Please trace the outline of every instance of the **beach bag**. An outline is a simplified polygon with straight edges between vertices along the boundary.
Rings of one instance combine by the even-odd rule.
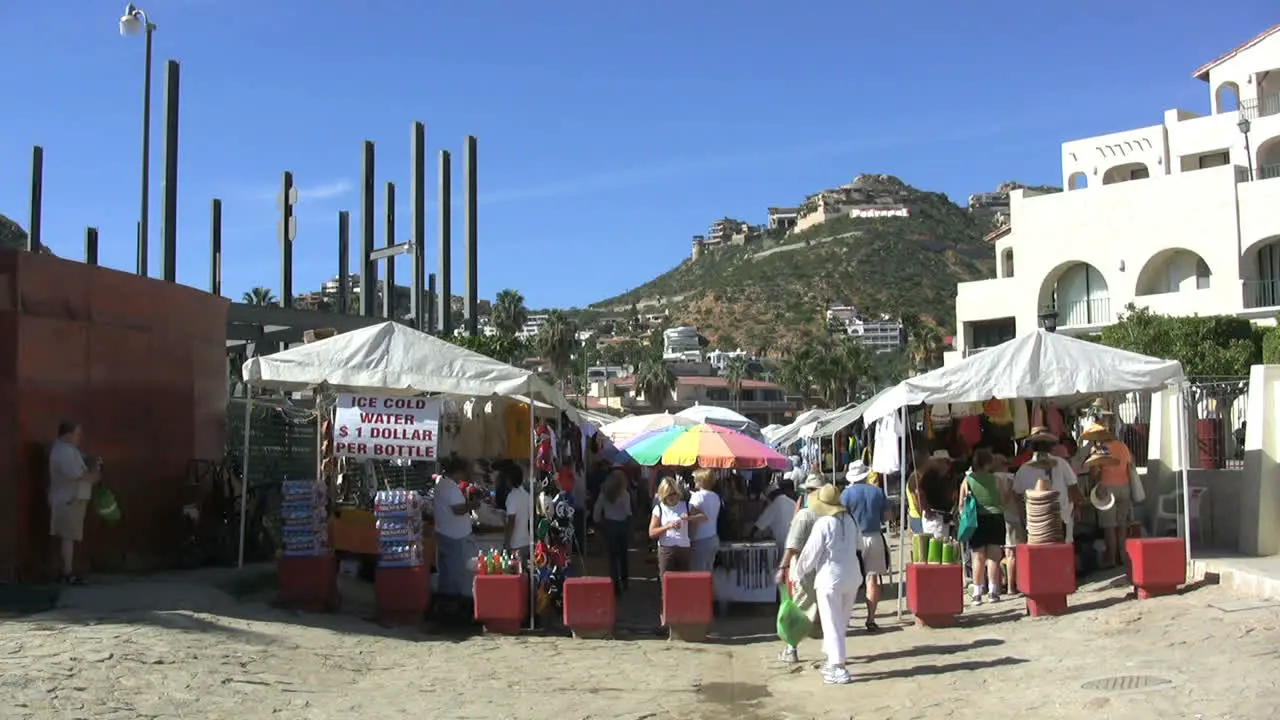
[[[112,492],[103,485],[99,484],[94,486],[92,493],[91,503],[95,511],[101,518],[110,523],[119,522],[121,515],[120,510]]]
[[[972,538],[978,527],[978,506],[977,501],[970,486],[970,491],[965,498],[961,508],[957,532],[957,538],[962,542],[967,542]],[[967,477],[965,483],[969,482]]]
[[[788,584],[784,583],[779,588],[781,599],[777,615],[776,626],[778,636],[787,646],[795,647],[808,636],[813,624],[808,615],[792,601]]]

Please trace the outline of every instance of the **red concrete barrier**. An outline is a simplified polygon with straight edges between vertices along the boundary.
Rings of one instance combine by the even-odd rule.
[[[375,597],[378,621],[382,624],[392,626],[415,625],[421,623],[430,604],[430,577],[424,566],[411,567],[377,568],[375,576]]]
[[[337,585],[337,558],[331,554],[313,556],[281,556],[278,561],[278,604],[307,612],[331,612],[339,607],[339,595]]]
[[[699,641],[705,638],[707,628],[713,619],[713,588],[711,572],[668,572],[662,576],[662,623],[669,628],[672,637],[688,641]]]
[[[616,620],[616,598],[612,579],[596,577],[567,578],[563,586],[563,623],[572,630],[575,637],[603,637],[612,633]]]
[[[1129,559],[1131,578],[1140,600],[1174,593],[1186,580],[1186,558],[1184,541],[1179,538],[1131,538],[1126,541],[1125,548]]]
[[[481,622],[486,632],[502,634],[519,634],[523,626],[529,618],[530,582],[527,575],[477,575],[474,579],[473,590],[474,618]]]
[[[963,567],[958,564],[935,564],[913,563],[907,566],[907,606],[915,617],[917,626],[936,628],[955,626],[957,615],[963,613],[964,599],[964,582]]]
[[[1067,612],[1067,596],[1076,591],[1075,556],[1073,545],[1062,543],[1037,545],[1023,544],[1016,548],[1017,587],[1026,598],[1027,611],[1030,616],[1060,615]]]

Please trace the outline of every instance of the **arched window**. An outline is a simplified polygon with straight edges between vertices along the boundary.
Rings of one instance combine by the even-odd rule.
[[[1012,248],[1006,248],[1001,255],[1001,277],[1006,278],[1010,278],[1014,276],[1014,254]]]

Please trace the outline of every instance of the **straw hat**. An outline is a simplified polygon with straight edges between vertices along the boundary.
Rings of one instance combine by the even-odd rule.
[[[1085,461],[1085,466],[1091,469],[1095,467],[1106,467],[1115,465],[1120,463],[1120,459],[1112,455],[1108,447],[1104,444],[1096,444],[1092,447],[1090,456]]]
[[[1087,427],[1082,433],[1080,439],[1084,441],[1099,443],[1115,440],[1114,434],[1105,426],[1095,421]]]
[[[806,491],[816,491],[827,485],[826,478],[820,473],[815,473],[811,474],[804,470],[796,470],[792,480]]]
[[[846,507],[840,502],[839,490],[833,485],[825,485],[809,498],[808,506],[817,516],[833,516],[847,511]]]
[[[1048,428],[1042,426],[1032,427],[1030,434],[1027,439],[1028,442],[1047,442],[1058,443],[1058,437],[1049,431]]]
[[[1090,406],[1089,409],[1090,414],[1097,416],[1109,416],[1114,414],[1108,407],[1105,401],[1102,397],[1098,397]]]
[[[1051,452],[1037,451],[1032,454],[1032,459],[1025,464],[1031,467],[1044,470],[1051,470],[1057,466],[1057,461]]]
[[[1106,486],[1098,485],[1091,492],[1089,498],[1090,502],[1097,511],[1104,512],[1110,510],[1115,506],[1116,500],[1115,494],[1110,491]]]
[[[949,462],[953,462],[957,459],[950,455],[949,451],[945,449],[940,449],[932,452],[929,459],[936,460],[944,460]]]

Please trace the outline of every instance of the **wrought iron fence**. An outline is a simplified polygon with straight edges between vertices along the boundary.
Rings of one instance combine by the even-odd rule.
[[[1148,461],[1150,432],[1151,393],[1129,393],[1115,404],[1114,411],[1119,421],[1119,438],[1129,449],[1136,467],[1145,467]]]
[[[1244,449],[1244,436],[1249,390],[1249,378],[1200,378],[1192,381],[1183,398],[1186,404],[1188,441],[1191,468],[1203,469],[1239,469],[1243,467]]]

